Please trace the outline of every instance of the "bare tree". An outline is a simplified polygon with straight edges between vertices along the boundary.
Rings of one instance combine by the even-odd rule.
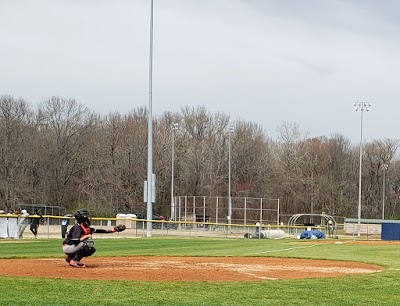
[[[207,149],[207,145],[206,143],[209,138],[211,131],[212,116],[203,106],[196,109],[191,109],[187,107],[182,110],[182,123],[180,133],[182,137],[181,138],[180,148],[182,148],[180,155],[186,157],[180,159],[180,167],[185,168],[185,173],[181,173],[179,184],[187,193],[189,195],[203,194],[203,189],[204,183],[207,178],[206,170],[206,166],[210,158],[210,153]]]
[[[233,140],[233,163],[235,183],[235,195],[254,196],[266,195],[265,188],[268,180],[268,176],[265,172],[267,169],[269,160],[268,156],[270,153],[267,140],[265,134],[260,125],[253,123],[238,121],[235,125],[235,130]]]
[[[29,193],[26,189],[28,183],[25,174],[27,170],[29,161],[29,145],[31,140],[30,131],[33,114],[27,103],[21,99],[17,100],[8,95],[0,96],[0,148],[1,152],[0,159],[0,197],[6,208],[13,208],[19,202],[25,199]]]
[[[258,124],[239,120],[233,123],[228,116],[222,113],[212,114],[204,107],[185,107],[178,113],[167,112],[154,120],[154,169],[157,179],[157,199],[153,212],[165,215],[169,214],[171,179],[172,123],[179,122],[179,129],[174,133],[175,163],[174,179],[176,195],[204,195],[228,197],[228,141],[231,140],[231,196],[269,197],[280,198],[281,214],[324,212],[338,216],[353,216],[357,215],[358,190],[359,148],[342,136],[336,134],[330,137],[307,138],[295,123],[283,123],[278,128],[278,138],[272,141]],[[53,97],[41,103],[35,112],[24,100],[5,95],[0,97],[0,200],[7,209],[22,203],[41,203],[49,205],[63,205],[69,210],[84,206],[100,214],[113,215],[118,211],[143,212],[146,208],[143,198],[143,183],[147,174],[147,110],[143,108],[136,109],[126,115],[114,113],[101,117],[73,99]],[[386,180],[386,217],[397,218],[400,214],[400,162],[397,155],[400,142],[396,140],[384,139],[365,143],[364,151],[362,181],[362,216],[372,218],[380,217],[382,212],[383,174]],[[230,126],[234,126],[234,132],[228,135]]]
[[[357,183],[358,153],[351,146],[350,141],[343,136],[338,134],[335,134],[328,139],[329,145],[329,164],[327,172],[327,183],[323,192],[324,198],[322,210],[332,215],[344,215],[356,213],[357,189]]]
[[[300,147],[300,169],[302,174],[303,194],[301,201],[304,211],[312,214],[317,213],[321,213],[324,205],[321,201],[321,197],[323,193],[324,182],[326,177],[325,175],[327,171],[330,162],[329,149],[326,139],[321,137],[319,138],[311,138],[301,142]]]
[[[146,174],[147,146],[146,132],[147,118],[147,111],[143,108],[138,108],[125,116],[115,113],[110,114],[101,120],[97,126],[96,135],[92,143],[92,147],[87,155],[87,164],[90,165],[82,179],[81,186],[81,191],[84,197],[88,199],[90,207],[93,207],[97,211],[107,215],[115,215],[116,212],[137,212],[143,210],[143,182]]]
[[[87,166],[83,163],[80,155],[90,141],[95,125],[96,119],[96,115],[83,105],[78,103],[73,99],[66,99],[58,97],[52,97],[40,105],[39,114],[42,119],[41,131],[43,134],[43,138],[47,143],[48,148],[47,153],[48,162],[47,166],[50,171],[47,178],[52,192],[52,199],[53,203],[59,205],[68,203],[71,199],[65,199],[66,196],[71,196],[74,194],[67,188],[76,183],[74,179],[80,176]]]
[[[285,122],[277,129],[279,134],[278,141],[275,146],[275,156],[278,161],[277,166],[278,166],[277,173],[280,173],[276,180],[275,192],[279,194],[279,198],[282,198],[282,213],[299,213],[299,208],[295,206],[299,204],[300,189],[302,185],[299,177],[300,155],[299,149],[303,136],[297,124],[290,124]]]
[[[382,196],[383,166],[388,164],[388,170],[394,162],[396,155],[396,153],[399,147],[399,141],[395,140],[383,139],[385,140],[376,140],[371,143],[366,144],[365,148],[364,163],[364,169],[365,169],[363,177],[364,183],[364,199],[363,212],[367,217],[376,218],[381,216],[381,208],[382,206],[377,203],[381,203]],[[391,169],[388,176],[389,185],[390,187],[390,175],[393,169]],[[391,195],[389,191],[389,199]]]

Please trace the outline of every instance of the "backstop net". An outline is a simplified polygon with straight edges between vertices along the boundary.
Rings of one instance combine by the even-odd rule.
[[[188,196],[175,196],[173,205],[171,203],[171,221],[197,222],[228,223],[229,207],[229,197]],[[246,197],[231,197],[232,220],[231,221],[232,224],[254,224],[258,222],[265,225],[279,225],[279,199]]]

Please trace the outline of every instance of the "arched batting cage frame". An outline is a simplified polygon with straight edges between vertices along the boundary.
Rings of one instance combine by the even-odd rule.
[[[191,196],[176,196],[171,207],[171,215],[170,220],[175,221],[196,222],[228,223],[227,217],[229,209],[228,202],[228,197]],[[279,225],[279,199],[246,197],[231,197],[232,209],[232,224],[254,224],[258,222],[262,224]]]
[[[327,233],[332,237],[337,237],[337,224],[335,219],[333,216],[323,213],[321,214],[296,214],[291,217],[288,222],[289,233],[294,234],[298,232],[296,226],[306,226],[312,228],[316,226],[318,228],[325,228]]]

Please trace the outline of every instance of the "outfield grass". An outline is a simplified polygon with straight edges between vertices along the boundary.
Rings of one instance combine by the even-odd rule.
[[[263,256],[357,261],[382,265],[387,269],[381,273],[333,278],[324,278],[293,280],[265,280],[254,282],[153,282],[117,281],[98,281],[11,277],[0,277],[0,305],[183,305],[400,305],[400,244],[386,245],[354,244],[350,243],[336,244],[335,240],[327,241],[309,241],[289,239],[278,240],[234,239],[206,239],[144,238],[142,239],[106,239],[96,240],[97,253],[93,256]],[[0,241],[0,258],[20,258],[63,257],[60,245],[61,241],[57,239],[42,239],[21,241]]]

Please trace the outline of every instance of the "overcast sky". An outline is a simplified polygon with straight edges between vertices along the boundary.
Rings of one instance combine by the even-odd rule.
[[[392,0],[178,0],[154,0],[154,38],[153,113],[159,115],[166,111],[180,111],[183,106],[204,106],[211,112],[223,112],[234,120],[239,119],[259,123],[271,137],[276,138],[276,129],[282,122],[297,123],[301,131],[312,136],[329,136],[338,132],[355,143],[360,140],[360,113],[354,111],[353,102],[372,101],[371,111],[364,113],[363,128],[364,140],[400,138],[397,118],[400,112],[400,18],[400,1]],[[150,0],[0,0],[0,94],[6,94],[25,99],[34,105],[54,95],[75,99],[97,112],[104,114],[114,111],[124,114],[137,107],[148,106]]]

